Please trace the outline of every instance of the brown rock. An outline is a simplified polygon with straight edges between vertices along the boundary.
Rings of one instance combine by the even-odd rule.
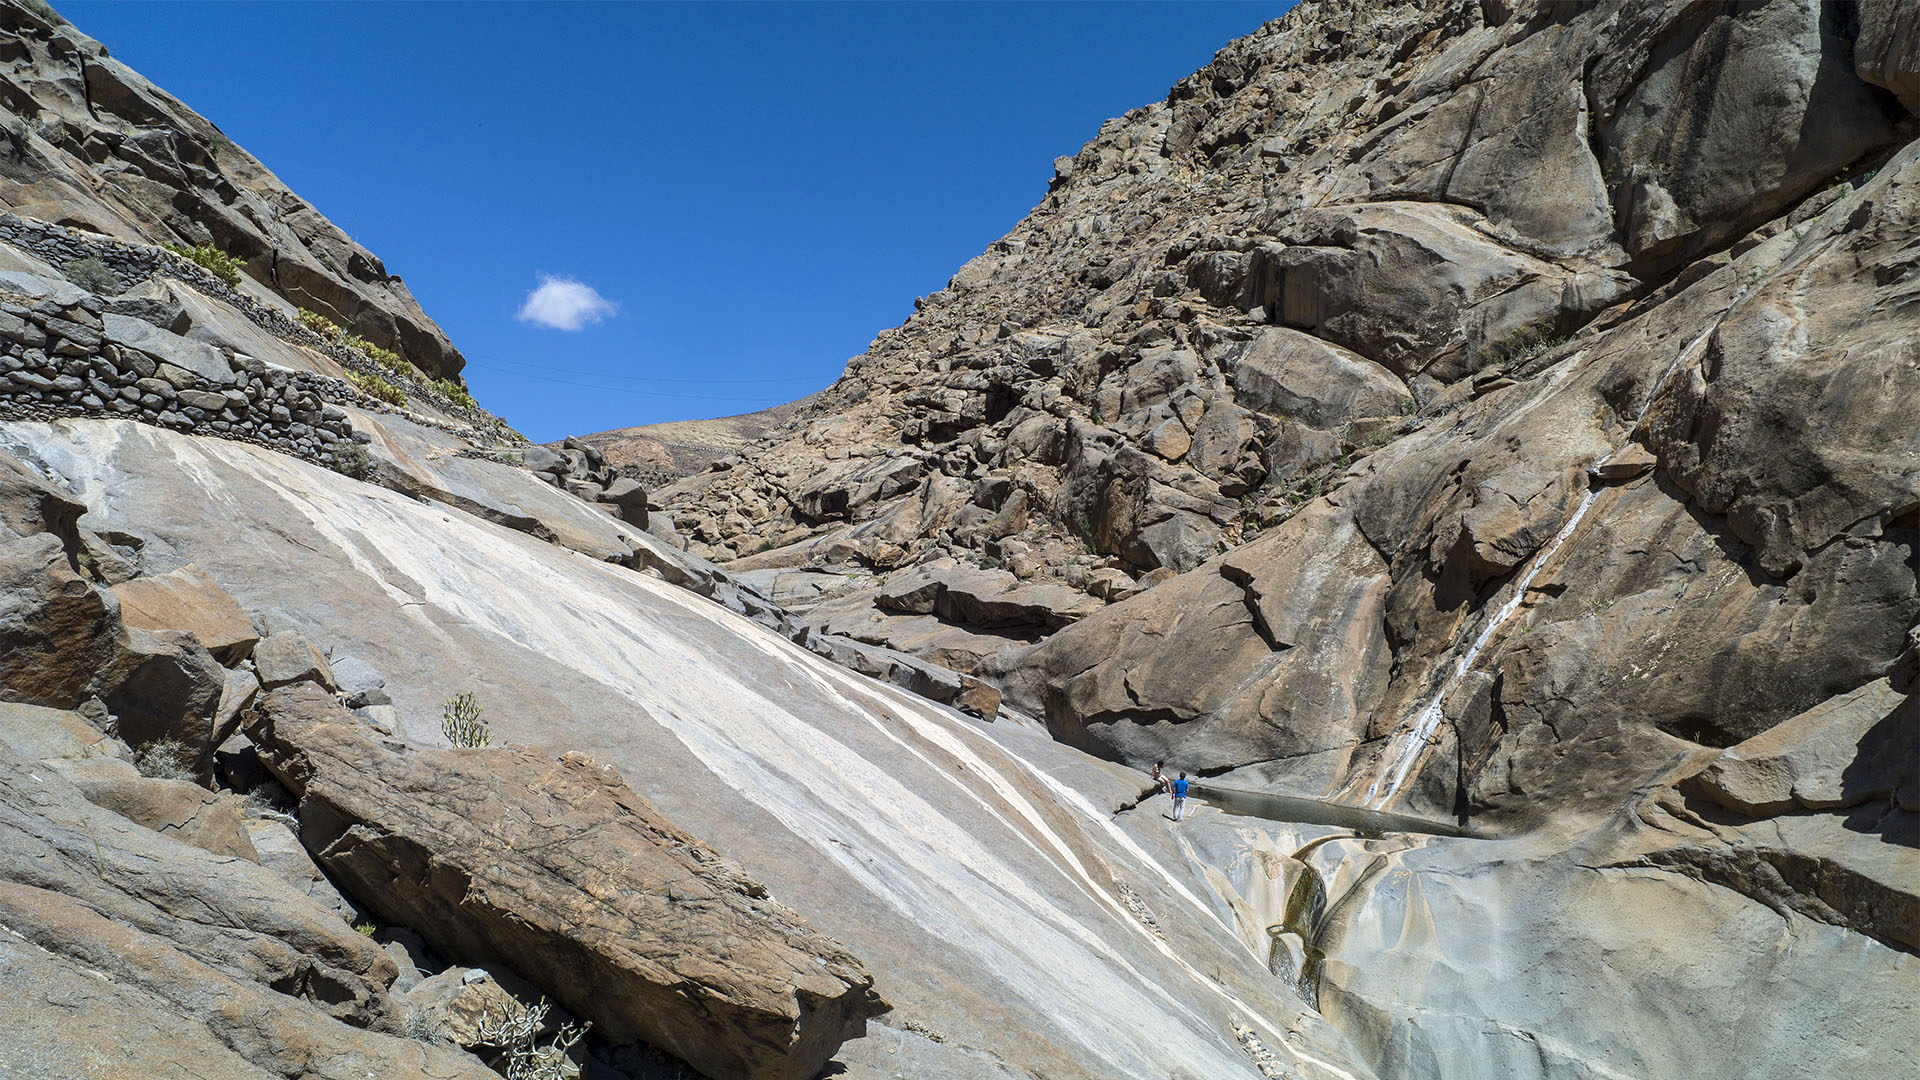
[[[803,923],[722,858],[661,818],[610,770],[576,754],[554,762],[528,749],[392,751],[376,741],[316,685],[302,683],[267,692],[248,731],[268,764],[301,799],[304,839],[331,874],[389,921],[413,927],[457,960],[504,960],[613,1040],[645,1039],[716,1077],[810,1078],[872,1016],[885,1010],[856,959]]]
[[[235,856],[257,863],[261,860],[249,839],[245,814],[241,799],[213,792],[184,781],[141,776],[128,764],[106,756],[64,761],[56,769],[91,802],[150,829],[217,855]]]
[[[95,690],[99,675],[113,663],[115,613],[104,596],[74,571],[59,537],[47,532],[0,542],[0,687],[12,692],[18,699],[59,708],[76,706]]]
[[[115,585],[112,590],[120,602],[123,622],[129,627],[152,630],[179,630],[192,632],[223,665],[232,666],[249,655],[258,636],[245,610],[199,567],[189,564],[163,575],[134,579]]]
[[[391,1026],[399,1019],[385,992],[395,976],[392,963],[379,948],[335,916],[293,890],[279,876],[244,859],[212,854],[151,830],[90,802],[55,770],[34,765],[0,743],[0,880],[56,894],[124,927],[126,932],[164,944],[164,954],[186,956],[224,976],[306,1000],[323,1013],[364,1026]],[[17,932],[28,930],[20,922],[6,920]],[[144,949],[150,958],[158,944]]]
[[[323,653],[300,632],[289,629],[284,629],[261,640],[254,648],[255,669],[262,689],[269,690],[295,682],[313,682],[332,690],[335,686],[331,669]]]
[[[113,665],[101,682],[112,688],[104,695],[108,709],[117,719],[119,737],[135,747],[157,739],[170,738],[183,742],[203,765],[212,747],[213,721],[225,684],[226,672],[190,632],[129,629],[122,632]]]

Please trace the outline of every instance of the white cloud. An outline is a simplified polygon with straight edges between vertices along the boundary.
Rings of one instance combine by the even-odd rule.
[[[617,313],[617,305],[603,297],[593,288],[578,280],[541,274],[539,286],[531,291],[516,317],[521,321],[553,329],[574,332]]]

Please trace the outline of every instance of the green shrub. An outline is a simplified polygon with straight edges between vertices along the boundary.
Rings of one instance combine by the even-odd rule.
[[[299,313],[299,320],[303,325],[331,341],[340,339],[342,333],[341,329],[327,317],[317,312],[302,308]]]
[[[1490,366],[1502,372],[1514,369],[1542,354],[1567,342],[1567,337],[1551,334],[1551,322],[1521,329],[1490,349],[1493,362]]]
[[[411,364],[402,354],[376,345],[359,335],[348,333],[340,339],[342,343],[361,352],[379,367],[391,373],[399,374],[411,369]]]
[[[349,371],[347,376],[361,391],[378,400],[397,406],[406,406],[408,397],[403,391],[380,376],[375,374]]]
[[[68,261],[62,268],[68,279],[75,284],[93,293],[105,295],[116,295],[124,289],[120,276],[96,257],[87,257]]]
[[[164,737],[146,742],[135,749],[133,764],[143,776],[162,779],[192,781],[197,779],[194,763],[195,755],[182,741],[171,737]]]
[[[354,929],[361,935],[371,938],[377,933],[377,926],[370,921],[363,921],[354,924]]]
[[[209,243],[195,247],[189,247],[178,244],[166,244],[166,249],[206,269],[230,287],[238,287],[244,263]]]
[[[366,480],[373,470],[373,463],[370,455],[365,448],[356,442],[343,441],[335,444],[333,450],[335,469],[344,475],[357,480]]]
[[[477,402],[466,388],[447,379],[441,378],[433,382],[434,388],[454,405],[461,408],[470,409],[478,409]]]
[[[491,741],[490,729],[480,720],[482,709],[473,692],[463,692],[446,702],[443,711],[443,732],[453,746],[467,748],[480,748],[489,745]]]

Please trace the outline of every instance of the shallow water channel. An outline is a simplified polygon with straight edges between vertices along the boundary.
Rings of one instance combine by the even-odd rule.
[[[1450,823],[1404,814],[1355,806],[1349,804],[1197,783],[1192,786],[1193,797],[1226,813],[1290,823],[1314,823],[1374,834],[1402,832],[1454,837],[1475,838],[1474,834]]]

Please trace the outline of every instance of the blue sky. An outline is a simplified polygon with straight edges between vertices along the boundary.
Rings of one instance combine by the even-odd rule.
[[[1015,223],[1044,195],[1053,157],[1077,151],[1105,119],[1156,99],[1230,40],[1281,14],[1290,3],[908,4],[108,3],[77,0],[55,5],[77,26],[219,126],[398,273],[465,354],[475,395],[537,441],[633,424],[751,412],[828,386],[850,357]],[[614,307],[600,317],[548,303],[549,321],[579,323],[571,332],[515,318],[546,278],[582,282]],[[560,286],[543,297],[563,302],[585,294]]]

